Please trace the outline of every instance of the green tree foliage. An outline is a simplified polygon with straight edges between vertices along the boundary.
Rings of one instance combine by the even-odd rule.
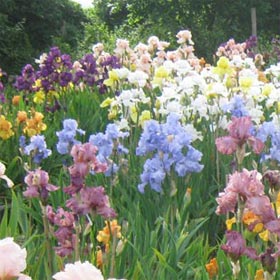
[[[76,49],[80,40],[83,38],[83,24],[87,19],[80,5],[68,0],[48,0],[44,1],[36,0],[0,0],[0,27],[1,31],[0,42],[0,67],[10,74],[19,72],[23,65],[30,62],[44,51],[48,50],[52,45],[57,44],[68,51]]]
[[[176,39],[175,36],[178,31],[184,29],[188,29],[192,31],[194,37],[196,52],[199,56],[204,56],[209,60],[221,42],[227,41],[228,39],[233,38],[237,41],[245,41],[251,34],[251,8],[256,6],[257,12],[257,21],[258,35],[268,40],[280,32],[280,9],[279,0],[247,0],[241,1],[207,0],[197,0],[195,1],[187,0],[96,0],[94,5],[95,13],[106,25],[110,31],[115,30],[121,30],[125,33],[128,32],[133,35],[128,38],[135,42],[143,41],[151,35],[157,35],[160,39],[170,41],[175,43]]]
[[[31,59],[31,54],[33,53],[33,49],[31,46],[28,36],[24,31],[23,22],[18,22],[14,25],[10,24],[6,15],[0,13],[0,67],[6,71],[13,73],[19,70],[18,67],[22,65]]]

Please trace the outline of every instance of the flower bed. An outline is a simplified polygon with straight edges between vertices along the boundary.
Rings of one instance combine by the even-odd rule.
[[[7,252],[6,243],[13,247],[6,262],[0,263],[0,279],[30,279],[21,272],[35,279],[106,279],[114,277],[129,279],[226,279],[233,277],[240,279],[268,279],[278,276],[278,268],[280,223],[278,218],[280,197],[279,154],[280,64],[267,65],[261,53],[255,53],[256,37],[239,44],[232,39],[218,48],[215,65],[210,65],[202,58],[196,57],[191,31],[183,30],[177,33],[178,48],[170,51],[169,43],[152,36],[146,44],[140,43],[132,49],[127,40],[117,39],[115,52],[109,55],[100,43],[93,46],[92,52],[73,62],[70,56],[53,47],[36,61],[38,66],[26,65],[11,87],[5,84],[5,73],[1,71],[2,80],[0,84],[1,102],[0,128],[1,150],[1,162],[0,254]],[[12,265],[17,257],[18,265]]]

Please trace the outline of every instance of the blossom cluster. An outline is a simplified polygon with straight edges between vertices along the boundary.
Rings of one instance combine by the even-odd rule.
[[[70,152],[74,144],[80,144],[82,143],[75,138],[77,134],[84,135],[85,131],[78,128],[78,124],[76,120],[72,119],[65,119],[63,122],[63,129],[60,131],[56,132],[56,134],[58,138],[58,142],[56,145],[58,153],[62,154],[66,154]]]
[[[244,168],[228,176],[227,184],[216,200],[218,204],[216,214],[220,215],[224,214],[228,216],[231,212],[234,216],[226,221],[227,226],[226,241],[221,247],[229,256],[232,262],[233,273],[237,278],[240,271],[240,266],[239,259],[244,255],[254,260],[260,261],[264,271],[272,277],[275,273],[276,269],[276,264],[280,254],[279,250],[280,246],[279,240],[280,234],[279,207],[280,195],[279,197],[280,183],[279,170],[271,170],[267,167],[273,161],[278,162],[278,144],[279,132],[272,122],[264,122],[256,132],[253,128],[250,117],[246,116],[234,117],[228,128],[231,135],[222,137],[216,139],[216,145],[219,152],[226,154],[233,154],[235,151],[239,167],[243,165],[246,154],[245,147],[246,142],[250,145],[255,153],[261,154],[260,161],[265,166],[263,175],[255,169],[251,171]],[[253,241],[244,234],[246,231],[259,236],[263,242],[268,242],[265,251],[262,251],[259,246],[253,243],[253,247],[246,247],[247,241]],[[266,141],[271,143],[270,154],[266,154],[264,151]],[[233,224],[237,224],[237,230],[232,230]],[[265,182],[268,182],[268,191],[265,186]]]
[[[106,86],[102,83],[108,76],[108,71],[113,68],[119,68],[120,66],[118,59],[104,52],[100,52],[98,57],[91,53],[85,55],[79,61],[72,62],[70,55],[61,53],[60,49],[57,47],[52,47],[48,53],[44,53],[36,61],[39,65],[39,69],[36,71],[32,65],[28,64],[22,69],[21,75],[17,76],[14,86],[18,91],[23,92],[24,101],[27,102],[32,98],[34,103],[39,104],[45,104],[45,108],[49,113],[61,108],[59,98],[66,88],[77,88],[82,89],[86,86],[97,87],[102,94],[106,91]]]
[[[100,133],[90,135],[89,142],[97,147],[98,151],[97,155],[97,159],[101,162],[107,164],[107,170],[103,173],[107,176],[111,176],[118,171],[119,167],[113,160],[119,156],[128,153],[128,149],[121,144],[121,140],[129,136],[129,132],[122,132],[117,125],[113,123],[111,124],[109,123],[106,128],[105,133],[98,132]]]
[[[22,151],[22,153],[28,156],[30,156],[31,160],[36,164],[41,164],[42,160],[48,157],[53,153],[50,149],[47,149],[47,145],[45,141],[45,137],[42,135],[35,135],[30,138],[30,144],[26,145],[26,137],[21,135],[20,140],[20,147]]]
[[[49,183],[49,175],[46,171],[39,169],[34,170],[36,171],[29,171],[27,175],[25,177],[24,182],[26,183],[27,187],[26,191],[23,192],[23,195],[30,198],[35,197],[40,197],[43,203],[46,203],[48,198],[49,192],[55,191],[59,188],[58,187],[54,185]]]
[[[265,69],[260,55],[251,56],[249,51],[256,47],[256,38],[252,37],[245,42],[240,44],[231,39],[223,47],[226,51],[220,51],[216,66],[207,64],[195,56],[193,51],[182,53],[182,48],[194,47],[191,38],[191,33],[184,31],[177,33],[177,39],[185,34],[190,34],[184,42],[178,39],[179,48],[174,51],[166,51],[164,45],[158,38],[152,37],[148,40],[148,44],[140,44],[133,49],[129,47],[129,42],[119,43],[123,47],[122,56],[126,59],[121,68],[109,71],[109,78],[103,82],[117,94],[112,97],[108,97],[100,106],[108,108],[108,118],[129,130],[135,123],[143,125],[142,119],[146,119],[166,117],[169,113],[176,113],[183,117],[182,121],[186,123],[195,120],[199,122],[203,119],[212,121],[213,129],[225,128],[230,121],[232,116],[248,116],[259,126],[265,117],[263,108],[269,112],[273,123],[278,124],[277,111],[279,101],[279,67],[275,65]],[[121,47],[117,47],[117,54]]]
[[[72,156],[73,164],[66,169],[69,173],[70,184],[62,189],[68,198],[65,204],[66,210],[60,207],[56,210],[48,204],[49,193],[59,189],[50,183],[48,173],[40,168],[28,172],[24,181],[27,187],[23,195],[30,198],[38,197],[43,206],[53,233],[58,242],[56,253],[62,257],[71,256],[79,240],[77,223],[99,215],[108,220],[105,226],[98,234],[97,239],[106,250],[99,250],[99,256],[109,251],[109,241],[115,233],[115,238],[121,238],[120,227],[115,220],[109,220],[117,216],[110,204],[110,199],[103,186],[89,186],[89,177],[101,172],[109,176],[115,175],[122,163],[120,156],[130,154],[123,142],[134,143],[127,138],[135,132],[141,132],[136,152],[139,161],[144,160],[143,172],[140,176],[139,192],[144,193],[147,186],[159,193],[165,193],[170,184],[166,184],[167,179],[181,177],[203,171],[202,153],[194,147],[196,139],[202,140],[202,132],[196,129],[211,131],[216,137],[217,152],[237,157],[238,169],[229,176],[225,189],[218,194],[216,214],[235,216],[227,221],[226,243],[221,246],[234,263],[234,273],[238,274],[238,261],[242,254],[259,261],[268,272],[274,272],[279,252],[280,225],[279,220],[280,198],[277,193],[280,185],[278,172],[265,169],[263,176],[256,170],[251,171],[241,167],[248,154],[245,148],[250,147],[255,154],[260,155],[260,162],[253,164],[280,163],[279,149],[280,141],[279,123],[280,101],[280,63],[266,68],[262,56],[254,53],[257,41],[255,36],[240,44],[231,39],[218,48],[216,65],[208,65],[206,61],[195,56],[192,35],[189,30],[181,30],[176,36],[179,47],[175,50],[168,50],[169,44],[154,36],[150,37],[146,44],[140,43],[133,49],[127,40],[117,39],[114,55],[106,53],[102,44],[93,45],[92,53],[87,54],[78,61],[72,62],[71,57],[54,47],[36,61],[39,65],[38,71],[31,65],[26,65],[13,85],[21,95],[14,96],[12,103],[20,109],[14,122],[10,121],[10,116],[1,111],[0,122],[0,138],[4,140],[21,133],[20,144],[22,154],[28,155],[37,166],[53,152],[47,147],[43,133],[47,128],[43,114],[37,110],[43,104],[47,113],[68,106],[67,94],[78,93],[84,89],[97,89],[101,93],[109,93],[99,107],[108,109],[108,119],[113,122],[108,124],[104,133],[98,132],[90,135],[88,142],[84,143],[78,139],[86,133],[79,128],[76,120],[68,118],[63,121],[63,129],[55,133],[58,138],[56,147],[59,154]],[[104,278],[90,263],[66,264],[65,271],[54,274],[54,280],[70,277],[90,279],[94,276]],[[275,245],[264,252],[246,245],[247,239],[237,230],[232,229],[233,223],[241,223],[246,230]],[[218,273],[217,263],[213,260],[207,267],[212,276]],[[14,184],[5,174],[5,166],[1,165],[2,177],[10,188]],[[268,180],[271,188],[268,195],[263,180]],[[211,125],[205,129],[203,121],[207,121]],[[0,95],[5,90],[0,81]],[[23,267],[13,277],[19,277]],[[31,108],[23,112],[22,106]],[[224,129],[228,129],[228,135],[224,136]],[[36,103],[36,110],[32,107]]]
[[[54,212],[52,207],[48,205],[46,208],[46,214],[49,221],[52,226],[56,228],[54,235],[57,240],[58,244],[54,249],[55,249],[56,254],[62,257],[66,256],[71,255],[74,250],[75,245],[77,241],[78,236],[75,232],[75,219],[73,213],[67,211],[62,208],[58,208],[56,212]]]
[[[97,147],[90,143],[86,143],[82,144],[76,144],[72,147],[71,151],[71,155],[73,158],[74,164],[69,167],[70,181],[70,185],[63,190],[72,196],[66,203],[66,206],[70,208],[74,213],[78,214],[82,214],[95,213],[107,218],[115,217],[116,213],[109,205],[109,197],[105,194],[105,190],[103,186],[95,187],[85,187],[85,179],[88,174],[92,171],[96,173],[104,172],[107,168],[107,164],[99,162],[96,156],[97,151]]]
[[[200,172],[204,166],[200,162],[202,157],[202,153],[195,149],[191,144],[193,138],[191,134],[188,134],[184,127],[180,123],[178,114],[170,114],[167,118],[166,123],[160,124],[158,121],[152,120],[146,122],[135,153],[139,156],[153,155],[147,159],[144,165],[144,170],[141,176],[141,182],[138,186],[139,191],[144,192],[145,185],[149,185],[152,189],[158,192],[161,192],[163,183],[166,176],[170,175],[173,168],[178,176],[182,177],[193,172]]]
[[[87,215],[94,216],[99,215],[106,219],[114,218],[116,214],[115,210],[110,207],[109,198],[106,194],[103,186],[92,187],[86,186],[85,179],[92,169],[96,173],[103,172],[107,169],[107,165],[98,161],[96,156],[97,148],[90,143],[79,144],[74,144],[70,152],[73,159],[73,164],[68,169],[70,177],[70,185],[64,188],[63,191],[71,197],[66,200],[65,205],[69,210],[66,210],[61,207],[55,212],[52,206],[48,205],[46,208],[46,214],[49,221],[54,228],[54,235],[58,242],[58,245],[55,249],[57,254],[62,257],[71,255],[75,249],[75,245],[79,240],[79,232],[77,232],[75,224],[77,223],[78,217],[87,216]]]

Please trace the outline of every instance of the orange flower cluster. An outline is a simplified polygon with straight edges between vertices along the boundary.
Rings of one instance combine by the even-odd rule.
[[[218,276],[218,264],[216,258],[212,258],[209,263],[205,265],[205,267],[210,279],[214,278],[217,274]]]
[[[14,135],[14,133],[12,129],[12,124],[7,120],[6,120],[5,116],[1,115],[0,118],[0,138],[4,139],[5,140],[6,140],[12,136]]]
[[[28,116],[26,112],[24,111],[18,111],[17,118],[17,123],[20,124],[24,124],[23,132],[26,134],[30,137],[39,134],[43,131],[47,129],[47,126],[44,122],[43,124],[43,119],[44,117],[42,113],[34,111],[31,114],[31,118],[28,118]]]

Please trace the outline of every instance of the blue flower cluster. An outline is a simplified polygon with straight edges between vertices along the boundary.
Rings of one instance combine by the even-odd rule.
[[[269,154],[264,154],[263,153],[261,161],[271,160],[275,160],[280,163],[280,130],[276,128],[275,124],[272,122],[264,122],[257,132],[257,137],[264,142],[265,142],[270,139],[270,145]]]
[[[32,160],[35,164],[40,164],[42,160],[46,158],[52,154],[52,150],[48,149],[45,141],[45,137],[42,135],[35,135],[31,137],[29,145],[26,145],[26,138],[25,136],[21,136],[19,142],[20,140],[20,146],[22,150],[25,155],[31,156]]]
[[[234,96],[230,101],[231,102],[227,104],[222,107],[222,109],[224,112],[228,112],[232,114],[230,115],[237,117],[248,116],[249,114],[246,108],[244,103],[245,103],[242,97],[238,96]]]
[[[107,177],[117,172],[119,168],[117,164],[112,159],[113,155],[128,154],[128,149],[121,144],[119,140],[128,137],[130,133],[120,131],[116,124],[108,124],[106,128],[105,133],[100,132],[96,134],[90,135],[89,142],[97,147],[98,149],[97,159],[103,163],[107,163],[108,167],[107,171],[104,173]]]
[[[141,176],[141,184],[138,185],[138,190],[143,193],[146,185],[150,185],[152,189],[158,192],[162,192],[162,185],[165,178],[170,174],[171,169],[173,167],[178,176],[182,177],[193,172],[200,172],[204,167],[199,162],[202,157],[202,153],[194,148],[191,144],[192,140],[192,136],[188,134],[182,125],[181,125],[179,116],[175,114],[170,114],[167,118],[166,123],[162,124],[155,120],[150,120],[146,122],[143,132],[140,138],[136,152],[137,156],[151,156],[146,161],[144,165],[144,170]]]
[[[63,122],[63,129],[55,134],[58,136],[59,140],[56,146],[57,146],[57,151],[61,154],[65,154],[69,153],[71,149],[74,144],[80,144],[81,142],[75,139],[77,133],[81,134],[79,135],[84,135],[86,131],[79,129],[78,130],[78,125],[76,120],[72,119],[65,119]]]

